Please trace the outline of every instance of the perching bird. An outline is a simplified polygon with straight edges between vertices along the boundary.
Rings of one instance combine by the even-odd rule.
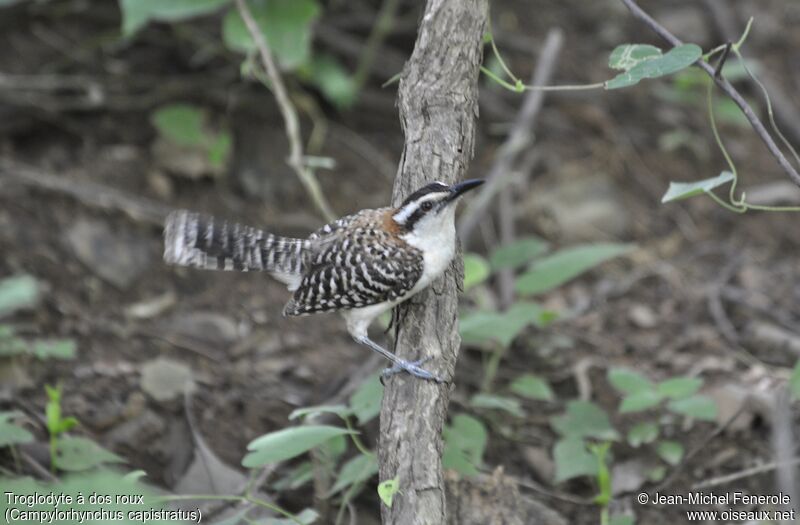
[[[368,338],[368,327],[375,318],[424,289],[445,271],[454,257],[456,246],[454,215],[458,198],[468,191],[481,185],[484,180],[468,180],[451,186],[438,182],[431,183],[414,192],[398,207],[367,209],[331,222],[304,239],[280,237],[252,227],[231,223],[184,210],[173,212],[166,218],[164,259],[167,263],[206,269],[246,271],[264,271],[285,284],[294,295],[284,308],[284,315],[293,316],[335,311],[343,314],[348,331],[354,340],[371,348],[391,361],[394,365],[383,372],[384,377],[403,371],[420,378],[442,382],[441,378],[419,367],[423,360],[410,362],[398,357]]]

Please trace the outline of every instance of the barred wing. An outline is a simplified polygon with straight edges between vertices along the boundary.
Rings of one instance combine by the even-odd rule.
[[[389,301],[399,301],[413,288],[421,276],[423,265],[421,252],[385,236],[377,241],[374,237],[359,239],[357,235],[342,235],[329,240],[320,246],[293,297],[284,310],[284,315],[302,315],[318,312],[353,309]]]

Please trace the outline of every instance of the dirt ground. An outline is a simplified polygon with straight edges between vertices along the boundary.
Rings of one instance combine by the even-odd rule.
[[[69,89],[29,91],[0,82],[0,160],[25,167],[28,178],[9,177],[9,164],[0,164],[0,277],[27,272],[46,286],[40,307],[5,320],[24,336],[73,337],[79,346],[75,361],[0,361],[0,406],[41,418],[45,401],[44,384],[63,384],[65,413],[78,417],[81,432],[145,470],[151,480],[171,489],[182,479],[192,459],[193,435],[200,434],[219,458],[236,467],[250,439],[285,426],[293,408],[328,403],[359,377],[382,366],[349,338],[338,316],[285,319],[280,314],[288,296],[283,286],[260,275],[189,271],[163,265],[159,213],[187,207],[296,236],[322,224],[284,160],[287,148],[279,115],[267,90],[238,78],[238,60],[211,43],[198,53],[196,39],[213,41],[216,25],[202,21],[187,33],[156,23],[128,42],[106,37],[119,21],[116,3],[55,1],[0,9],[0,75],[82,76],[99,85],[105,98],[93,107]],[[557,394],[556,402],[524,402],[527,418],[497,417],[485,459],[487,473],[500,464],[512,478],[526,481],[519,490],[561,513],[569,524],[598,523],[592,484],[580,480],[554,485],[549,455],[556,437],[548,422],[570,398],[589,397],[614,415],[620,398],[606,380],[607,368],[626,365],[656,380],[678,375],[700,375],[721,409],[717,422],[674,422],[665,426],[693,457],[676,469],[666,492],[686,492],[695,484],[775,461],[775,421],[788,421],[796,433],[796,411],[776,411],[774,397],[800,355],[800,232],[794,213],[729,213],[703,197],[663,206],[659,201],[669,182],[713,177],[726,167],[713,142],[700,90],[682,102],[670,101],[671,81],[654,81],[617,92],[596,91],[548,95],[535,127],[537,158],[517,202],[517,233],[538,235],[560,247],[588,239],[636,243],[634,254],[608,264],[544,297],[545,305],[570,314],[545,330],[530,329],[518,338],[499,369],[497,383],[504,384],[524,370],[545,376]],[[606,58],[613,46],[625,42],[661,43],[617,2],[531,2],[498,0],[491,5],[498,42],[515,73],[528,79],[548,29],[560,26],[565,36],[553,83],[576,84],[609,79]],[[318,174],[337,214],[388,203],[403,139],[394,104],[395,88],[379,88],[389,75],[375,74],[353,110],[337,111],[308,88],[329,127],[320,155],[336,158],[336,169]],[[233,130],[234,148],[229,170],[217,177],[188,178],[166,168],[154,146],[157,139],[148,114],[158,105],[176,100],[201,104]],[[757,19],[744,51],[770,80],[791,94],[787,103],[800,108],[800,4],[787,0],[737,1],[739,28],[751,13]],[[800,204],[800,196],[749,127],[727,122],[720,126],[751,200]],[[492,163],[522,98],[483,81],[478,146],[469,176],[482,177]],[[635,511],[638,524],[684,523],[684,507],[638,506],[632,495],[658,485],[624,474],[649,461],[640,449],[615,445],[616,476],[633,484],[611,506]],[[642,3],[681,37],[709,48],[725,42],[703,2]],[[190,407],[196,427],[187,422],[184,398],[157,400],[142,390],[142,369],[165,358],[188,366],[196,386]],[[480,387],[485,354],[464,346],[458,364],[452,409],[471,412],[466,400]],[[385,64],[401,61],[411,51],[418,8],[405,1],[396,27],[387,40]],[[370,17],[350,17],[346,3],[332,2],[319,24],[364,39]],[[712,488],[772,495],[782,489],[772,468]],[[292,510],[314,505],[310,488],[282,492],[281,503]],[[361,522],[375,523],[377,501],[370,495],[358,499]],[[745,81],[740,88],[764,112],[756,91]],[[628,429],[636,418],[611,416],[618,429]],[[470,248],[481,252],[489,241],[477,235]],[[373,421],[364,439],[374,444],[378,424]],[[671,136],[684,138],[672,149],[665,146]],[[44,440],[30,454],[47,455]],[[356,57],[343,52],[341,60],[352,66]]]

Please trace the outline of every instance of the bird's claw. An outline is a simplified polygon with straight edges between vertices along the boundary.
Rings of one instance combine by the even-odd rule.
[[[399,373],[404,372],[421,379],[430,380],[439,383],[443,383],[445,381],[438,376],[420,367],[420,365],[432,359],[432,356],[428,356],[416,361],[409,361],[401,360],[389,368],[384,369],[381,374],[381,383],[383,384],[385,379],[387,379]]]

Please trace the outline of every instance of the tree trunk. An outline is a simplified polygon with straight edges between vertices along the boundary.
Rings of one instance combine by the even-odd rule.
[[[399,113],[405,136],[405,144],[394,188],[393,201],[396,206],[410,193],[427,183],[437,180],[450,184],[463,178],[474,150],[474,131],[478,110],[477,83],[482,56],[482,40],[487,21],[488,0],[428,0],[420,25],[414,50],[403,71],[399,89]],[[450,387],[399,374],[388,381],[383,397],[379,454],[381,481],[399,478],[399,493],[395,495],[392,507],[381,506],[384,524],[413,524],[436,525],[446,523],[445,489],[441,463],[442,443],[441,432],[446,415]],[[395,351],[405,359],[432,358],[425,365],[430,371],[452,380],[460,343],[457,327],[457,295],[463,273],[461,260],[457,257],[457,262],[429,288],[398,308],[396,312]]]

